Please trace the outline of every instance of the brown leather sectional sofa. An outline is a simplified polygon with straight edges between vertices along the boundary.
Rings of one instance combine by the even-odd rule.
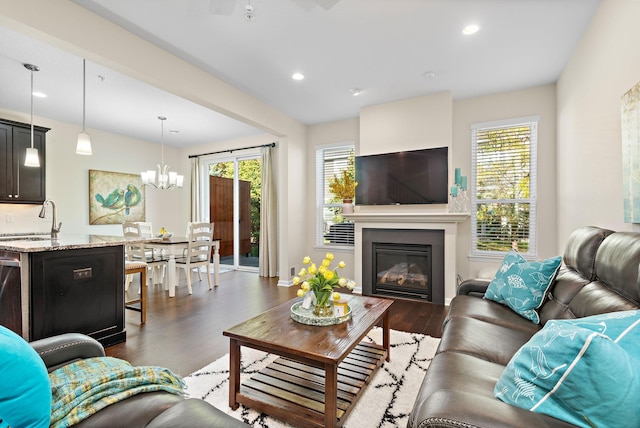
[[[449,313],[445,321],[442,340],[422,384],[407,426],[411,428],[442,427],[565,427],[574,426],[557,419],[507,404],[494,397],[494,387],[512,356],[548,321],[554,319],[571,319],[617,311],[636,309],[640,308],[640,233],[613,231],[595,227],[585,227],[574,231],[568,240],[563,257],[563,264],[540,309],[541,325],[535,324],[512,311],[509,307],[481,298],[488,285],[489,281],[471,280],[462,283],[457,296],[451,302]]]
[[[192,398],[187,399],[167,392],[149,392],[136,395],[106,407],[74,426],[79,428],[84,427],[118,427],[175,428],[179,427],[192,428],[198,427],[221,428],[240,428],[249,426],[221,411],[203,400]],[[43,360],[49,372],[77,360],[95,357],[101,357],[105,355],[104,350],[100,343],[88,336],[77,333],[68,333],[38,340],[30,343]]]

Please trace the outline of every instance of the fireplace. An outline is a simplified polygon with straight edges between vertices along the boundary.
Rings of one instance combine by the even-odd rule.
[[[458,224],[469,219],[469,213],[454,213],[437,211],[410,211],[401,207],[356,207],[356,213],[343,215],[355,223],[354,264],[354,279],[357,285],[354,292],[366,295],[373,295],[372,284],[371,254],[373,242],[420,244],[428,244],[432,246],[431,250],[432,264],[431,283],[432,303],[447,304],[456,294],[457,285],[456,280],[457,234]],[[373,236],[380,231],[380,236]]]
[[[373,258],[372,262],[373,294],[380,295],[386,295],[424,299],[432,302],[431,293],[431,245],[387,243],[374,242],[372,250]]]
[[[395,296],[444,304],[444,230],[403,229],[363,229],[362,248],[362,295]]]

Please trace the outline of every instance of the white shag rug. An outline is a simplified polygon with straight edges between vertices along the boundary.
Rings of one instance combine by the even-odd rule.
[[[347,428],[369,427],[374,428],[405,427],[419,389],[427,369],[435,353],[440,340],[424,335],[391,330],[390,335],[391,348],[390,352],[391,362],[385,362],[377,372],[343,425]],[[292,425],[241,405],[233,412],[228,404],[229,378],[229,355],[227,354],[216,361],[186,377],[187,392],[190,396],[203,399],[232,416],[245,422],[256,428],[290,428]],[[249,378],[277,358],[277,356],[248,348],[242,347],[241,382]],[[364,340],[382,344],[382,328],[374,327]]]

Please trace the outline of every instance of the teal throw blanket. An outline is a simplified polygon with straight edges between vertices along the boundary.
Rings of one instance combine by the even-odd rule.
[[[62,428],[74,425],[102,409],[112,404],[140,393],[155,391],[164,391],[183,396],[185,385],[181,377],[173,373],[169,369],[151,366],[145,366],[135,367],[126,361],[110,357],[96,357],[75,362],[67,365],[49,374],[52,391],[51,428]]]

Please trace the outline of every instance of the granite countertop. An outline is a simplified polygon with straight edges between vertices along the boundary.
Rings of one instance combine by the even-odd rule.
[[[126,243],[138,243],[158,241],[161,238],[132,238],[121,236],[99,235],[72,235],[60,234],[57,239],[52,240],[49,234],[25,233],[19,234],[0,234],[0,251],[23,252],[40,252],[49,251],[101,247],[122,245]]]

